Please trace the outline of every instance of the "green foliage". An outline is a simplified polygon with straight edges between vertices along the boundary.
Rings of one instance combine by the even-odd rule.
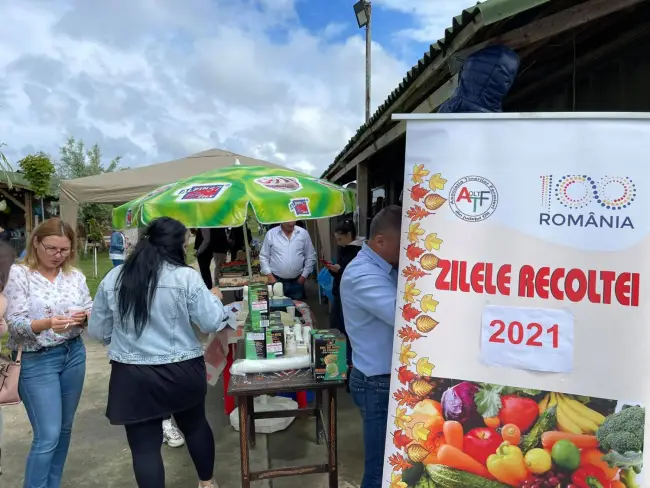
[[[18,163],[28,181],[37,197],[44,197],[50,194],[52,179],[55,173],[55,167],[49,156],[42,152],[29,155],[24,158]]]
[[[12,168],[4,153],[0,150],[0,171],[4,173],[8,176],[7,173],[12,170]],[[12,187],[12,183],[10,179],[8,178],[7,177],[7,182],[10,189]],[[5,143],[0,143],[0,149],[6,145]]]
[[[89,242],[99,242],[99,243],[103,242],[103,229],[102,227],[95,218],[91,217],[88,221],[88,233],[87,237]]]
[[[62,180],[73,179],[97,175],[121,170],[120,163],[121,157],[114,157],[106,167],[102,163],[102,154],[98,144],[94,144],[90,149],[86,149],[84,142],[73,137],[69,137],[66,142],[60,149],[60,159],[56,166],[57,177]],[[100,229],[110,229],[112,221],[112,205],[92,203],[80,205],[78,217],[79,221],[87,225],[87,230],[90,235],[90,220],[94,218]]]

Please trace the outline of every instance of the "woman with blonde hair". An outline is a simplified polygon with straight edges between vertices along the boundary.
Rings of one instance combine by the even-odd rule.
[[[9,347],[16,355],[19,348],[23,349],[19,388],[19,392],[31,423],[34,437],[26,465],[24,488],[59,488],[70,443],[72,425],[83,388],[86,364],[86,350],[80,336],[92,307],[92,302],[84,275],[72,266],[76,256],[74,230],[58,218],[45,220],[31,233],[25,257],[21,264],[12,266],[7,284],[3,293],[8,302],[5,317],[9,330]]]

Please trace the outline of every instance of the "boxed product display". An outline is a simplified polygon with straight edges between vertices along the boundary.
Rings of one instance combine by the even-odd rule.
[[[269,300],[268,291],[266,285],[250,285],[248,291],[248,296],[249,316],[251,324],[251,328],[254,330],[261,330],[269,325],[269,308],[268,304]]]
[[[284,326],[275,324],[275,323],[266,328],[265,336],[266,342],[266,359],[274,359],[284,357],[285,353],[284,352],[285,347],[284,342]]]
[[[267,357],[266,348],[266,337],[265,332],[251,329],[250,326],[246,326],[245,334],[245,355],[246,359],[264,359]]]
[[[325,381],[341,381],[346,379],[348,374],[347,353],[347,341],[345,336],[339,331],[335,329],[327,329],[323,330],[311,330],[311,347],[312,369],[313,375],[315,380],[320,382]]]

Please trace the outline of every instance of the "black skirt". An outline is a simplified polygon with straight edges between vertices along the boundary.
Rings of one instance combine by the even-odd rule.
[[[194,359],[163,365],[139,365],[127,364],[111,361],[112,368],[110,380],[106,415],[112,425],[127,425],[157,419],[164,419],[174,414],[194,407],[204,402],[207,391],[207,382],[205,362],[203,356]]]

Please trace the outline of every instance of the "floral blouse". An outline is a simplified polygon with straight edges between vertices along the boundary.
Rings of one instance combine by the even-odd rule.
[[[2,294],[7,298],[7,308],[4,316],[8,326],[10,335],[8,347],[16,351],[21,343],[25,352],[37,351],[43,348],[55,346],[77,337],[82,333],[82,328],[73,326],[68,332],[57,334],[50,329],[37,334],[32,331],[31,326],[32,321],[58,316],[69,316],[69,307],[82,307],[90,313],[92,306],[92,301],[85,277],[79,270],[75,269],[66,274],[61,271],[52,283],[37,271],[33,271],[22,265],[13,265],[10,272],[8,282]]]

